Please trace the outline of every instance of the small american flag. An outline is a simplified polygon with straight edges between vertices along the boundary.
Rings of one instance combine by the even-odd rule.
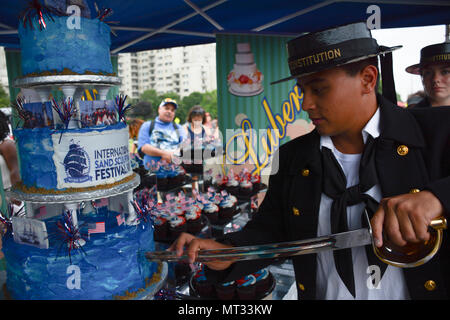
[[[46,206],[43,206],[39,208],[38,211],[34,217],[35,218],[37,219],[42,217],[46,215],[47,213]]]
[[[88,234],[95,233],[104,233],[105,231],[105,222],[98,222],[90,224],[89,223]]]
[[[122,214],[120,214],[116,216],[117,222],[119,226],[123,224],[125,221],[125,219]]]

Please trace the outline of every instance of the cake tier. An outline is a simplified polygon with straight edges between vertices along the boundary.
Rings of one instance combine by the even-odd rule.
[[[236,65],[245,64],[253,64],[254,62],[254,57],[253,53],[236,53],[235,56]]]
[[[250,44],[248,43],[237,43],[237,52],[250,52]]]
[[[63,190],[67,188],[87,188],[112,184],[125,180],[133,174],[131,167],[128,148],[128,129],[125,123],[121,122],[113,125],[98,127],[88,127],[80,129],[54,130],[49,127],[29,129],[21,128],[14,130],[20,160],[21,186],[32,188],[37,188],[49,190]]]
[[[236,75],[246,75],[254,73],[257,71],[257,68],[255,63],[251,63],[253,64],[247,64],[243,65],[239,64],[234,64],[234,68],[233,71],[234,71]]]
[[[80,17],[80,26],[72,29],[67,16],[62,17],[54,16],[53,20],[47,19],[46,24],[46,28],[41,30],[37,22],[33,20],[33,30],[28,24],[25,28],[22,23],[19,23],[19,34],[21,50],[22,72],[24,76],[28,75],[59,74],[112,74],[113,70],[110,57],[110,29],[108,25],[97,19],[89,19]]]
[[[9,231],[3,238],[3,251],[6,261],[7,280],[6,285],[12,299],[56,299],[60,300],[79,299],[110,299],[122,296],[127,296],[144,288],[156,270],[157,265],[146,260],[144,256],[144,251],[154,251],[153,230],[152,225],[141,223],[136,226],[118,225],[116,218],[118,212],[106,211],[104,215],[90,216],[78,215],[82,235],[91,224],[101,221],[105,222],[105,233],[91,233],[89,239],[85,236],[86,244],[80,249],[72,249],[69,258],[67,245],[58,234],[56,222],[62,217],[57,216],[44,220],[49,236],[49,249],[41,249],[32,246],[16,243]]]

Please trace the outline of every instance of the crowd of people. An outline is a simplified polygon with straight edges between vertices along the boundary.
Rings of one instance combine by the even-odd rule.
[[[176,100],[169,98],[163,99],[158,107],[158,114],[156,118],[151,120],[145,121],[138,119],[128,119],[129,126],[131,153],[137,153],[143,160],[144,166],[148,169],[151,162],[163,160],[169,163],[173,162],[173,155],[180,156],[183,150],[192,150],[195,148],[200,148],[212,140],[217,140],[219,137],[219,131],[217,123],[217,119],[212,119],[210,113],[205,111],[203,107],[199,105],[193,106],[189,111],[186,121],[183,125],[177,124],[175,120],[176,111],[178,107]]]

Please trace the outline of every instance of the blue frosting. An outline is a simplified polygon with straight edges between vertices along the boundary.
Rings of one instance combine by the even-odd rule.
[[[150,224],[142,223],[136,226],[118,225],[116,221],[117,212],[107,211],[102,220],[106,220],[106,233],[92,234],[83,247],[84,254],[79,249],[71,251],[71,262],[67,253],[67,246],[56,235],[56,222],[60,217],[53,217],[45,220],[49,236],[50,249],[43,249],[15,243],[9,231],[3,238],[3,250],[6,259],[7,283],[8,290],[14,299],[110,299],[117,295],[121,296],[127,291],[132,292],[145,287],[146,278],[150,278],[156,270],[157,264],[148,262],[144,256],[144,251],[154,251],[153,229]],[[80,271],[80,289],[76,288],[70,289],[67,284],[73,274],[68,267],[77,266]],[[102,216],[79,216],[79,225],[90,223],[101,220]]]
[[[69,17],[65,16],[59,17],[54,15],[53,20],[47,19],[45,29],[41,30],[37,22],[33,20],[33,30],[28,24],[25,29],[22,23],[19,24],[19,35],[21,47],[22,73],[25,75],[32,73],[39,73],[47,71],[53,71],[60,72],[65,68],[79,74],[84,74],[86,70],[95,73],[113,73],[110,57],[110,29],[108,25],[97,19],[89,19],[81,17],[79,29],[69,29],[67,21]]]
[[[53,149],[52,134],[60,135],[62,131],[53,129],[49,127],[31,129],[21,128],[14,130],[20,161],[20,169],[22,182],[27,186],[32,187],[36,187],[48,189],[57,189],[57,179],[56,168],[53,159]],[[114,125],[108,126],[94,127],[78,129],[70,129],[63,131],[63,134],[68,133],[88,132],[92,131],[119,130],[125,127],[125,123],[121,122]]]

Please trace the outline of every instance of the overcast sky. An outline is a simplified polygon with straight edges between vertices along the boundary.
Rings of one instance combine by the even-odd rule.
[[[384,29],[372,30],[372,35],[377,41],[379,45],[393,46],[398,45],[402,45],[404,47],[393,52],[394,77],[397,92],[401,95],[402,100],[405,101],[408,95],[417,91],[423,89],[420,76],[407,73],[405,68],[420,61],[420,50],[427,45],[443,42],[445,41],[445,25],[438,26],[416,27],[406,28]]]

